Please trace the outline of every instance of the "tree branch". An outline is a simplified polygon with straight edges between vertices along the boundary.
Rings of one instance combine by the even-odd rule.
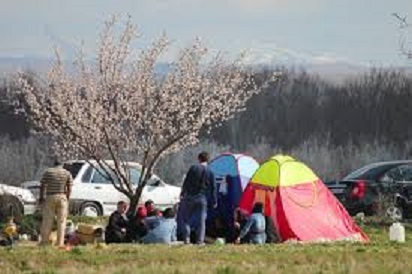
[[[119,183],[122,179],[124,181],[122,185],[121,183],[121,188],[124,188],[123,184],[125,184],[127,188],[128,191],[130,191],[130,193],[134,193],[133,192],[129,183],[130,183],[124,175],[119,165],[118,160],[112,148],[110,139],[108,135],[107,130],[104,128],[103,130],[105,137],[108,150],[114,162],[115,167],[116,171],[116,175],[120,176],[119,177]]]

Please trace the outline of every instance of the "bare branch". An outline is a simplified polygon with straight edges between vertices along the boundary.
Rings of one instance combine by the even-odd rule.
[[[392,13],[392,15],[396,18],[399,23],[399,28],[404,31],[402,32],[399,41],[399,46],[401,54],[405,56],[409,59],[412,59],[412,50],[407,40],[407,30],[405,30],[411,26],[408,22],[407,20],[407,16],[401,16],[397,13]]]
[[[409,25],[407,21],[407,16],[402,17],[398,14],[396,13],[392,13],[392,17],[393,16],[398,20],[400,25],[399,26],[400,28],[404,28],[409,27]]]

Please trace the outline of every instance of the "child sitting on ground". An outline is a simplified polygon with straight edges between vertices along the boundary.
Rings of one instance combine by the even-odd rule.
[[[10,217],[5,227],[2,232],[2,238],[0,241],[0,246],[12,246],[17,238],[18,237],[17,226],[14,221],[14,217]]]

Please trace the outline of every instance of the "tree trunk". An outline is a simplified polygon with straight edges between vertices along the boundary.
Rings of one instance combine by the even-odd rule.
[[[135,217],[138,205],[138,203],[139,199],[136,199],[136,196],[132,196],[130,199],[130,202],[127,214],[129,218],[132,217],[132,218]]]
[[[143,180],[139,186],[137,187],[135,192],[133,196],[131,197],[130,198],[130,203],[128,211],[128,216],[135,216],[143,190],[148,180]]]

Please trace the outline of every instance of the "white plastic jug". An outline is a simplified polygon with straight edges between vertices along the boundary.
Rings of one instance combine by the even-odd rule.
[[[405,229],[403,225],[401,223],[397,222],[391,225],[389,232],[389,237],[390,241],[394,241],[401,242],[401,243],[405,242]]]

